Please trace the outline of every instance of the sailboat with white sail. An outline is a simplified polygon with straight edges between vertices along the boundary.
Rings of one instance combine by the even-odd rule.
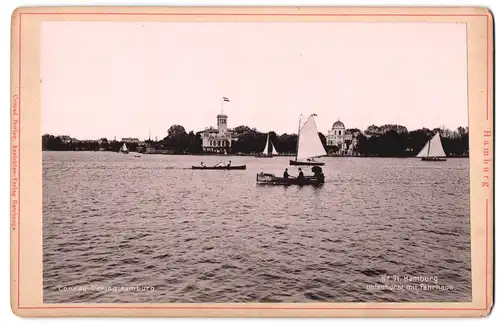
[[[446,154],[443,149],[439,132],[438,132],[431,138],[433,139],[429,140],[416,157],[424,161],[446,161]]]
[[[127,147],[125,142],[122,147],[121,147],[119,151],[124,154],[128,154],[129,152],[129,151]]]
[[[270,134],[268,133],[265,147],[262,153],[255,156],[255,157],[260,158],[271,158],[274,156],[278,155],[278,153],[275,148],[275,147],[270,139]]]
[[[327,154],[322,142],[318,134],[317,127],[315,123],[314,118],[317,114],[311,114],[303,126],[300,129],[300,120],[299,123],[299,129],[297,145],[297,151],[296,155],[295,160],[290,160],[290,165],[294,165],[317,166],[321,166],[326,163],[320,161],[316,161],[315,158],[326,156]]]

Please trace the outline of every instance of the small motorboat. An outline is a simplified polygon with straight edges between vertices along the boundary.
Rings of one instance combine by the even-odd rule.
[[[324,179],[320,179],[314,176],[306,176],[302,179],[296,178],[288,178],[278,177],[273,174],[265,173],[262,172],[257,174],[257,184],[266,185],[301,185],[299,186],[306,185],[319,185],[324,184]]]
[[[223,166],[225,165],[219,166],[205,166],[199,165],[201,166],[192,166],[191,170],[192,169],[197,170],[246,170],[246,165],[239,165]]]

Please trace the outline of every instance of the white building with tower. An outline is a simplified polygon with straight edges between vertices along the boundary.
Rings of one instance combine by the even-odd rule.
[[[327,146],[337,146],[340,150],[345,149],[341,147],[344,145],[345,131],[346,133],[345,126],[340,120],[338,120],[333,124],[332,129],[328,131],[327,140]]]
[[[217,129],[210,127],[203,131],[202,136],[202,148],[204,152],[210,152],[225,153],[229,152],[232,144],[233,138],[232,132],[228,130],[227,122],[228,116],[222,113],[217,115]]]
[[[359,132],[352,133],[346,130],[344,123],[339,120],[337,120],[329,131],[327,137],[326,136],[327,147],[334,147],[334,146],[338,148],[338,154],[345,155],[351,155],[356,154],[355,149],[357,145],[357,137],[359,134]]]

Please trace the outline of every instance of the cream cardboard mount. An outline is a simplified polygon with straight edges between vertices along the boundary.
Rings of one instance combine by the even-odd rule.
[[[476,317],[488,315],[493,304],[493,143],[494,139],[493,116],[493,16],[486,7],[342,7],[161,7],[26,7],[15,10],[12,16],[11,107],[11,303],[14,314],[27,317],[48,316],[143,316],[184,317]],[[55,302],[43,291],[54,284],[44,270],[51,255],[47,253],[45,231],[51,231],[44,226],[44,183],[42,175],[44,154],[40,137],[43,133],[42,118],[45,110],[42,71],[48,73],[41,64],[44,51],[53,52],[54,48],[41,47],[44,22],[134,22],[138,23],[161,22],[182,22],[186,24],[232,22],[251,22],[257,25],[271,22],[374,23],[458,24],[465,25],[468,123],[469,141],[470,232],[471,300],[458,302],[436,301],[386,301],[342,302],[313,300],[295,303],[287,302],[232,302],[227,299],[211,302],[184,301],[164,303],[154,296],[149,300],[123,303],[108,300],[78,301],[70,299]],[[73,289],[78,286],[98,290],[100,285],[83,283],[81,279],[72,283]],[[93,48],[94,55],[105,56],[109,53]],[[68,288],[64,288],[64,297],[71,297]],[[61,110],[61,119],[67,118]],[[78,220],[79,214],[71,217]],[[392,274],[395,278],[404,275]],[[78,296],[85,293],[73,292]]]

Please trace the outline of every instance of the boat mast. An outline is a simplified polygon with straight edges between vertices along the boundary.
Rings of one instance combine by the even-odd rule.
[[[301,123],[302,114],[301,114],[299,119],[298,132],[297,137],[296,152],[295,161],[297,161],[298,152],[299,144],[300,131]]]
[[[266,155],[270,155],[272,154],[272,150],[270,140],[270,133],[268,133],[266,141],[267,151]]]
[[[433,137],[429,140],[428,150],[427,157],[429,157],[430,151],[431,142]]]
[[[271,140],[270,133],[269,135],[269,153],[272,157],[274,155],[275,149],[274,145]]]

